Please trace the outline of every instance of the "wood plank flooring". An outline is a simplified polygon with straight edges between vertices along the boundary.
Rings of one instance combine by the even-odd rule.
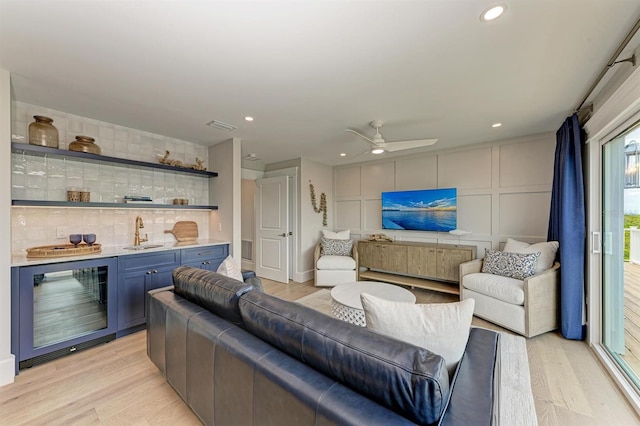
[[[95,424],[118,425],[194,425],[201,424],[146,356],[146,333],[143,331],[21,372],[14,383],[0,388],[0,425],[84,425]],[[540,425],[640,425],[639,419],[595,358],[585,343],[565,340],[556,333],[547,333],[527,340],[533,393]],[[317,291],[312,282],[283,284],[263,279],[266,292],[287,300],[294,300]],[[456,296],[418,289],[414,289],[418,303],[438,303],[456,300]],[[483,320],[474,319],[474,324],[495,329],[501,329]]]

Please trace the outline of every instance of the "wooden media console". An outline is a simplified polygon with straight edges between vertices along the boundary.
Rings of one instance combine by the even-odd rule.
[[[369,268],[359,274],[360,279],[386,282],[454,294],[459,294],[459,265],[475,258],[476,246],[397,241],[393,242],[384,242],[361,240],[358,245],[359,266]]]

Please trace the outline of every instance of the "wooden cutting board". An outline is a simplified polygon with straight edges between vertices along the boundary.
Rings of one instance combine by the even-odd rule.
[[[198,230],[197,223],[193,221],[179,221],[174,224],[173,229],[163,231],[166,233],[172,233],[178,241],[195,241],[198,237]]]

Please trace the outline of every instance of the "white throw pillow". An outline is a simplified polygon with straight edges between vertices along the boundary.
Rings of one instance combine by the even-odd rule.
[[[380,333],[424,348],[443,357],[450,376],[454,373],[458,363],[464,353],[467,343],[475,305],[475,299],[466,299],[460,302],[435,304],[415,304],[404,302],[392,302],[365,293],[361,295],[361,302],[365,313],[366,327]]]
[[[244,281],[242,275],[241,268],[238,264],[233,257],[229,256],[220,264],[216,272],[229,277],[238,280],[242,282]]]
[[[346,230],[337,232],[328,231],[323,229],[323,237],[329,239],[343,240],[347,240],[350,239],[350,230]]]
[[[556,253],[559,247],[559,243],[557,241],[543,242],[532,244],[508,238],[503,250],[505,252],[510,252],[514,253],[527,254],[540,252],[540,255],[534,267],[535,273],[537,274],[546,270],[550,269],[553,265],[556,257]]]

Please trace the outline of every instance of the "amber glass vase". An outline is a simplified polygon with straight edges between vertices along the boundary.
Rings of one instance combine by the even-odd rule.
[[[58,130],[52,125],[53,121],[51,118],[43,116],[34,115],[35,122],[30,123],[28,130],[29,130],[29,144],[30,144],[54,148],[58,148],[59,144],[58,134]]]
[[[86,136],[76,136],[76,140],[69,144],[69,150],[74,151],[89,153],[99,155],[101,154],[101,150],[99,146],[94,143],[96,139]]]

